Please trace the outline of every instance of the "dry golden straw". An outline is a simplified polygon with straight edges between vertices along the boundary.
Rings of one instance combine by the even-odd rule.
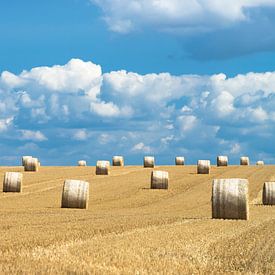
[[[115,166],[124,166],[124,160],[123,156],[113,156],[112,161],[112,165]]]
[[[223,166],[228,166],[228,157],[226,156],[218,156],[217,159],[217,165],[218,167]]]
[[[262,201],[264,205],[275,205],[275,182],[265,182],[263,186]]]
[[[151,189],[168,189],[169,176],[168,172],[164,171],[152,171],[151,176]]]
[[[25,163],[28,158],[32,158],[32,156],[23,156],[22,159],[22,166],[25,166]]]
[[[37,172],[38,171],[39,163],[39,162],[37,158],[27,158],[25,162],[24,169],[26,171],[33,171]]]
[[[212,185],[212,218],[223,219],[239,219],[248,220],[249,216],[248,191],[248,179],[243,179],[233,178],[231,179],[214,179]]]
[[[256,162],[256,165],[260,165],[258,166],[264,165],[264,161],[260,161],[260,160]]]
[[[249,159],[249,157],[244,156],[240,158],[240,165],[249,165],[250,164]]]
[[[210,160],[198,160],[197,167],[197,173],[200,174],[209,174],[210,172]]]
[[[144,167],[147,168],[154,168],[155,164],[155,160],[153,156],[145,156],[144,159]]]
[[[85,160],[79,160],[78,162],[78,166],[87,166],[87,164]]]
[[[77,208],[86,209],[88,208],[89,192],[89,183],[84,181],[78,180],[71,180],[67,179],[64,183],[62,195],[62,199],[61,206],[63,208]]]
[[[105,161],[101,160],[102,161],[97,161],[96,168],[96,175],[108,175],[109,173],[110,166],[110,162],[109,161]]]
[[[3,192],[21,192],[22,188],[22,185],[23,177],[22,173],[14,172],[6,172],[4,177],[3,184]]]
[[[175,165],[184,165],[185,164],[185,160],[184,157],[177,156],[175,159]]]

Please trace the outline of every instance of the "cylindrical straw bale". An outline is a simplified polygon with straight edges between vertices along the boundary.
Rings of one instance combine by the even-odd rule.
[[[275,205],[275,182],[265,182],[263,188],[262,200],[264,205]]]
[[[151,176],[151,189],[168,189],[169,176],[168,172],[164,171],[152,171]]]
[[[79,208],[83,209],[88,208],[89,192],[89,183],[84,181],[78,180],[71,180],[67,179],[64,183],[62,195],[62,199],[61,206],[63,208]]]
[[[6,172],[4,177],[3,186],[3,192],[21,192],[23,177],[22,173],[14,172]]]
[[[217,159],[217,164],[218,168],[220,166],[228,166],[228,157],[226,156],[218,156]]]
[[[87,166],[87,164],[85,160],[79,160],[78,162],[78,166]]]
[[[96,168],[96,175],[107,175],[109,174],[110,162],[108,161],[97,161]]]
[[[234,178],[232,179],[214,179],[212,185],[212,218],[221,219],[239,219],[248,220],[249,216],[248,191],[248,179],[242,179]]]
[[[264,161],[260,161],[260,160],[256,162],[256,165],[264,165]]]
[[[198,160],[197,167],[197,173],[200,174],[209,174],[210,172],[210,160]]]
[[[250,164],[249,159],[249,157],[244,156],[240,158],[240,165],[249,165]]]
[[[155,160],[153,156],[145,156],[144,159],[144,167],[147,168],[154,168],[155,164]]]
[[[32,158],[32,156],[23,156],[22,159],[22,166],[25,166],[25,163],[28,158]]]
[[[185,164],[185,160],[184,157],[177,156],[175,159],[175,165],[184,165]]]
[[[112,165],[115,166],[124,166],[124,160],[123,156],[113,156],[112,161]]]
[[[36,158],[29,158],[25,161],[24,170],[27,171],[33,171],[37,172],[38,171],[39,163],[38,159]]]

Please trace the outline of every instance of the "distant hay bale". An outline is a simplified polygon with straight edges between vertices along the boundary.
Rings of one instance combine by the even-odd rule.
[[[155,160],[153,156],[145,156],[144,159],[144,167],[147,168],[154,168],[155,164]]]
[[[228,166],[228,157],[226,156],[218,156],[217,159],[217,165],[218,167],[223,166]]]
[[[185,158],[183,157],[177,156],[175,159],[175,165],[184,165],[185,163]]]
[[[96,168],[96,175],[107,175],[109,174],[110,162],[108,161],[104,161],[100,160],[102,161],[97,161]]]
[[[79,160],[78,162],[78,166],[87,166],[87,164],[85,160]]]
[[[197,165],[197,173],[200,174],[209,174],[210,172],[210,160],[198,160]]]
[[[28,158],[32,158],[32,156],[23,156],[22,159],[22,166],[25,166],[25,163]]]
[[[275,205],[275,182],[265,182],[263,186],[262,201],[264,205]]]
[[[240,158],[240,165],[249,165],[250,164],[249,157],[243,156]]]
[[[112,165],[115,166],[124,166],[124,160],[123,156],[113,156],[112,161]]]
[[[24,171],[33,171],[37,172],[37,170],[38,172],[39,162],[37,158],[30,158],[26,159],[24,167]]]
[[[66,179],[63,186],[62,198],[61,207],[64,208],[78,208],[83,209],[88,208],[89,192],[89,183],[84,181],[78,180],[72,180]]]
[[[164,171],[152,171],[151,176],[151,189],[168,189],[169,176],[168,172]]]
[[[3,192],[21,192],[23,177],[22,173],[14,172],[6,172],[4,177],[3,184]]]
[[[234,178],[232,179],[214,179],[212,185],[212,218],[221,219],[239,219],[248,220],[249,216],[248,191],[248,179],[242,179]]]
[[[258,161],[257,160],[256,165],[261,165],[259,166],[264,165],[264,161]]]

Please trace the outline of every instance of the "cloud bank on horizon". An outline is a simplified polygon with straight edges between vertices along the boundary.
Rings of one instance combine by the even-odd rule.
[[[275,131],[274,125],[275,117],[274,105],[275,101],[275,72],[241,74],[228,79],[223,73],[208,76],[194,75],[181,75],[177,76],[166,73],[143,75],[123,70],[103,73],[100,65],[72,58],[67,64],[48,67],[37,67],[17,75],[7,71],[2,72],[0,78],[0,102],[1,164],[18,164],[18,156],[25,154],[42,155],[46,164],[74,164],[80,158],[86,159],[92,164],[99,158],[109,158],[117,154],[125,155],[131,163],[138,163],[137,158],[141,162],[143,154],[155,154],[160,163],[172,163],[175,155],[184,155],[189,163],[201,158],[214,159],[217,154],[227,154],[235,161],[243,154],[248,154],[253,160],[264,159],[268,162],[275,162],[273,143]]]

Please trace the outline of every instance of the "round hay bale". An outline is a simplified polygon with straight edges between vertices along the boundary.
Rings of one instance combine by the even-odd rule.
[[[263,186],[262,201],[264,205],[275,205],[275,182],[265,182]]]
[[[217,159],[217,165],[218,167],[223,166],[228,166],[228,157],[226,156],[218,156]]]
[[[155,164],[155,160],[153,156],[145,156],[144,159],[144,168],[154,168]]]
[[[151,189],[168,189],[169,176],[168,172],[164,171],[152,171],[151,176]]]
[[[85,160],[79,160],[78,162],[78,166],[87,166],[87,164]]]
[[[64,181],[61,206],[63,208],[75,208],[86,209],[88,208],[89,192],[89,183],[84,181],[78,180],[72,180],[68,179]]]
[[[184,157],[177,156],[175,159],[175,165],[184,165],[185,164],[185,160]]]
[[[197,165],[197,173],[200,174],[209,174],[210,172],[210,160],[198,160]]]
[[[32,156],[23,156],[22,159],[22,166],[25,166],[25,163],[28,158],[32,158]]]
[[[260,161],[260,160],[256,162],[256,165],[261,165],[259,166],[264,165],[264,161]]]
[[[14,172],[6,172],[4,176],[3,185],[3,192],[21,192],[23,177],[22,173]]]
[[[113,156],[112,161],[112,165],[115,166],[124,166],[124,160],[123,156]]]
[[[239,219],[248,220],[249,216],[248,191],[248,180],[246,179],[232,178],[234,179],[214,179],[212,185],[212,218],[221,219]]]
[[[36,158],[29,158],[25,161],[24,170],[25,171],[33,171],[37,172],[38,171],[39,163],[38,159]]]
[[[249,165],[250,164],[249,157],[244,156],[240,158],[240,165]]]
[[[110,162],[108,161],[104,161],[100,160],[102,161],[97,161],[96,168],[96,175],[107,175],[109,174]]]

